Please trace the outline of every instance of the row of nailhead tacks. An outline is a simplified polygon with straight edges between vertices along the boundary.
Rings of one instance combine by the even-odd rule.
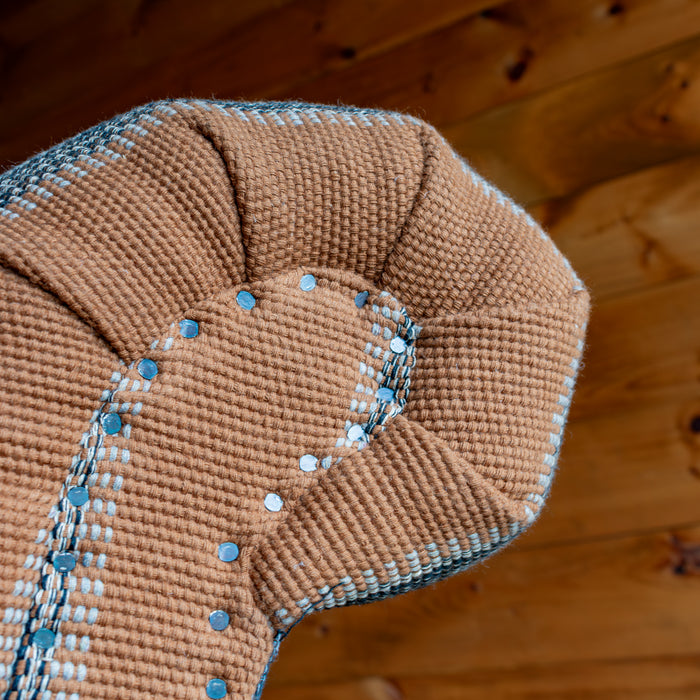
[[[216,678],[210,680],[206,687],[207,696],[212,700],[220,700],[226,696],[226,685],[224,680]],[[224,610],[218,610],[211,613],[209,619],[212,628],[216,630],[224,630],[229,623],[229,616]],[[237,304],[246,311],[251,311],[256,304],[256,299],[250,292],[243,290],[238,292],[236,299]],[[282,509],[284,502],[281,496],[275,493],[268,493],[264,499],[264,507],[271,512],[278,512]],[[238,547],[232,543],[225,543],[219,546],[219,558],[223,561],[231,561],[238,557]],[[299,464],[301,471],[310,472],[316,469],[318,459],[313,455],[307,454],[300,457]],[[317,282],[314,276],[310,274],[302,275],[299,286],[302,291],[309,292],[316,288]],[[367,302],[368,292],[361,292],[354,300],[359,309]],[[361,429],[360,426],[353,426]],[[365,435],[363,430],[361,435]]]
[[[226,696],[226,686],[224,681],[220,679],[211,679],[206,688],[207,696],[212,700],[218,700]],[[352,424],[347,431],[347,437],[352,442],[358,442],[361,449],[369,442],[369,437],[360,424]],[[240,307],[248,311],[252,310],[257,302],[255,298],[249,291],[241,291],[237,293],[236,301]],[[279,512],[284,504],[282,497],[275,493],[268,493],[264,499],[265,508],[272,512]],[[299,461],[299,468],[305,472],[311,472],[316,470],[319,460],[314,454],[303,454]],[[215,611],[210,616],[210,623],[214,629],[223,629],[227,626],[229,619],[228,615],[223,611]],[[314,276],[310,274],[306,274],[301,277],[299,286],[302,291],[311,292],[316,288],[317,282]],[[406,342],[400,336],[395,336],[390,342],[390,349],[397,354],[405,352],[407,348]],[[389,402],[394,399],[394,392],[386,387],[379,388],[376,395],[379,400]],[[356,295],[354,302],[358,309],[363,308],[368,300],[369,292],[363,291]],[[235,547],[235,558],[238,554],[238,548],[231,543],[226,543],[223,547],[228,546]],[[330,466],[328,458],[321,460],[323,467]],[[221,547],[218,553],[221,559]]]
[[[330,457],[320,460],[314,455],[306,454],[299,459],[300,469],[305,472],[315,471],[319,462],[326,468],[330,465]],[[347,438],[352,442],[357,442],[360,449],[369,442],[369,437],[360,424],[352,424],[347,431]],[[237,294],[236,302],[244,309],[250,310],[255,306],[256,300],[250,292],[242,291]],[[270,493],[265,498],[265,507],[272,512],[278,512],[283,507],[283,500],[278,494]],[[315,277],[310,274],[305,274],[300,281],[300,289],[308,292],[314,290],[317,283]],[[390,340],[390,349],[395,353],[399,354],[406,351],[407,345],[403,338],[396,336]],[[394,392],[389,387],[380,387],[376,393],[376,398],[384,402],[391,402],[394,398]],[[363,308],[368,300],[369,292],[363,291],[357,294],[354,301],[358,309]]]
[[[51,558],[51,564],[56,572],[62,575],[68,574],[73,571],[77,564],[77,558],[75,554],[67,551],[56,551]],[[57,633],[47,627],[41,627],[32,634],[31,643],[39,649],[47,650],[53,648],[57,641]],[[122,428],[122,419],[118,413],[111,412],[103,414],[99,422],[105,435],[117,435]],[[70,505],[77,509],[82,507],[90,501],[88,486],[78,485],[70,488],[66,496]],[[158,373],[158,366],[152,359],[144,358],[137,364],[137,371],[144,380],[151,381]],[[186,338],[193,338],[197,336],[199,331],[197,322],[185,318],[179,324],[180,334]],[[70,540],[64,542],[69,545]]]
[[[347,426],[346,434],[348,441],[357,444],[358,449],[364,448],[369,442],[370,438],[363,425],[355,423]],[[313,454],[305,454],[300,458],[299,465],[302,471],[308,472],[315,471],[319,462],[325,468],[329,468],[331,464],[331,456],[320,460]],[[395,392],[389,387],[380,387],[375,394],[376,400],[390,404],[395,398]],[[393,353],[400,354],[406,351],[407,345],[404,339],[397,335],[390,340],[390,348]],[[304,275],[300,284],[302,290],[309,291],[315,288],[316,282],[312,275]],[[354,302],[358,309],[363,308],[367,302],[370,292],[362,291],[356,295]],[[340,461],[339,457],[336,462]]]

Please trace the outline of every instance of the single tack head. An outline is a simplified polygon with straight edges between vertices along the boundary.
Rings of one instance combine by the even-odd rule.
[[[235,543],[231,542],[225,542],[220,544],[218,548],[218,556],[221,561],[225,562],[229,562],[233,561],[237,559],[239,555],[239,547]]]
[[[278,512],[282,509],[283,505],[283,501],[281,497],[277,494],[273,493],[268,493],[265,497],[264,504],[267,509],[272,512]]]
[[[315,278],[312,274],[307,274],[301,277],[300,286],[301,290],[306,291],[311,291],[315,288],[317,283]]]
[[[300,469],[305,472],[310,472],[315,471],[317,467],[318,459],[314,455],[306,454],[301,457],[299,461]]]
[[[114,413],[110,413],[105,415],[102,419],[102,426],[105,433],[111,435],[118,433],[122,426],[121,418],[118,414]]]
[[[393,352],[398,354],[403,353],[406,349],[406,343],[400,336],[395,336],[390,343],[390,348]]]
[[[198,336],[199,330],[199,326],[197,322],[193,320],[189,319],[184,319],[179,322],[179,328],[181,336],[188,339],[194,338]]]
[[[138,363],[137,370],[142,377],[147,380],[152,380],[158,373],[158,369],[157,365],[152,359],[144,358]]]
[[[76,565],[75,557],[69,553],[59,553],[53,556],[53,565],[56,571],[63,573],[72,571]]]
[[[369,291],[362,291],[356,295],[355,300],[355,305],[359,308],[363,308],[367,301],[369,295]]]
[[[227,691],[225,682],[220,679],[212,679],[207,683],[206,690],[207,697],[211,700],[221,700],[226,697]]]
[[[367,435],[361,426],[357,424],[353,424],[347,431],[347,438],[353,442],[358,441],[367,441]]]
[[[389,388],[385,387],[381,387],[376,393],[376,398],[381,401],[388,402],[393,401],[394,397],[394,391]]]
[[[243,290],[239,291],[236,297],[236,301],[240,307],[246,310],[250,310],[256,305],[256,300],[254,296],[248,291]]]
[[[230,619],[228,614],[222,610],[216,610],[211,612],[209,616],[209,621],[212,628],[217,631],[221,631],[225,629],[229,624]]]
[[[87,488],[81,486],[77,486],[69,489],[67,496],[70,503],[74,506],[79,507],[85,504],[89,500],[89,496]]]
[[[32,638],[33,644],[42,649],[48,649],[54,646],[55,640],[55,633],[49,629],[45,628],[39,628],[34,634]]]

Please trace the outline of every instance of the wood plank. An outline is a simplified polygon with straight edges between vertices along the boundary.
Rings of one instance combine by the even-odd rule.
[[[489,5],[489,0],[446,0],[436,5],[417,0],[350,1],[320,0],[249,0],[225,3],[217,0],[202,0],[194,13],[190,1],[145,4],[135,0],[98,3],[82,0],[80,15],[71,10],[69,28],[51,3],[44,0],[17,12],[0,25],[0,45],[8,59],[0,62],[3,89],[0,95],[0,163],[21,159],[34,151],[131,106],[167,96],[261,97],[266,93],[265,86],[289,83],[336,69],[474,13]],[[92,52],[89,61],[84,60],[85,45],[74,38],[82,35],[89,38],[90,47],[105,47]]]
[[[373,605],[311,615],[298,626],[283,645],[279,660],[272,666],[271,685],[346,681],[369,676],[391,677],[458,674],[569,664],[621,663],[631,659],[649,660],[700,655],[700,606],[698,602],[698,572],[700,568],[700,525],[685,530],[523,551],[515,546],[475,569],[431,587]]]
[[[697,152],[700,148],[700,127],[697,116],[700,105],[700,36],[643,58],[595,73],[546,92],[464,121],[444,130],[444,134],[478,171],[519,201],[529,203],[566,195],[596,183]]]
[[[700,237],[692,233],[700,216],[700,156],[691,157],[643,170],[593,187],[581,193],[530,207],[529,211],[546,229],[592,291],[595,303],[599,304],[615,296],[645,289],[657,284],[683,279],[700,274]]]
[[[21,160],[26,155],[134,104],[169,95],[272,97],[297,97],[334,102],[339,100],[417,110],[438,124],[453,122],[473,113],[550,86],[597,68],[679,40],[700,30],[700,6],[691,0],[633,0],[624,4],[611,2],[612,13],[596,0],[579,0],[569,3],[541,0],[534,12],[530,0],[504,3],[480,13],[487,0],[451,0],[431,5],[415,0],[399,4],[399,0],[360,3],[323,1],[286,3],[282,0],[247,0],[241,3],[201,2],[193,15],[184,0],[169,4],[79,2],[86,10],[65,25],[52,4],[42,0],[0,24],[3,90],[0,96],[0,163]],[[89,36],[91,45],[110,47],[84,60],[84,44],[72,40],[75,35]],[[320,75],[329,76],[306,86],[293,85]],[[379,53],[378,64],[362,59]],[[428,33],[424,44],[410,40]],[[352,75],[356,69],[364,76],[359,82]],[[258,17],[255,13],[278,7]],[[338,69],[356,63],[350,71]]]
[[[280,12],[266,16],[248,28],[242,42],[217,46],[198,58],[203,68],[215,66],[222,76],[236,74],[231,87],[238,93],[266,96],[278,95],[287,87],[333,73],[419,37],[473,17],[493,4],[493,0],[442,0],[438,3],[426,3],[420,0],[313,0],[292,2]],[[240,67],[258,53],[255,71],[240,73]],[[333,95],[328,101],[335,104],[338,100],[338,95]],[[259,49],[262,45],[266,50],[261,56]],[[292,92],[289,97],[299,97]]]
[[[691,0],[628,0],[624,2],[592,0],[561,1],[557,0],[516,0],[495,4],[481,15],[468,18],[345,70],[281,90],[273,90],[275,95],[294,96],[317,101],[336,101],[409,110],[440,126],[453,123],[491,108],[553,87],[585,74],[681,41],[700,32],[700,4]]]
[[[264,693],[265,700],[386,700],[509,700],[526,698],[530,700],[547,700],[604,698],[610,700],[688,700],[700,698],[700,664],[697,657],[683,656],[666,658],[625,660],[618,662],[589,662],[493,671],[474,671],[467,674],[450,674],[423,676],[411,675],[387,678],[381,676],[367,677],[349,681],[314,684],[303,683],[278,685],[273,678]]]

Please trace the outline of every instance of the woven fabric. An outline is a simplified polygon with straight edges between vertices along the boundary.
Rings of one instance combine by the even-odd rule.
[[[536,520],[551,486],[584,340],[589,295],[546,234],[525,212],[469,168],[430,125],[402,114],[305,104],[168,101],[140,107],[39,154],[0,177],[0,344],[4,366],[0,386],[0,690],[4,699],[243,698],[258,696],[271,658],[290,628],[312,610],[381,599],[444,578],[497,551]]]

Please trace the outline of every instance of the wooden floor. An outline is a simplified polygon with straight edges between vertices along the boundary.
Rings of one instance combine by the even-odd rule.
[[[404,109],[435,123],[477,169],[529,209],[544,225],[592,290],[594,305],[588,347],[550,505],[535,526],[513,546],[464,575],[391,601],[310,616],[285,641],[264,696],[269,700],[412,700],[588,698],[700,699],[700,2],[687,0],[520,0],[499,4],[486,0],[328,0],[68,1],[0,2],[0,163],[3,168],[83,128],[144,101],[169,96],[244,98],[297,98]]]

